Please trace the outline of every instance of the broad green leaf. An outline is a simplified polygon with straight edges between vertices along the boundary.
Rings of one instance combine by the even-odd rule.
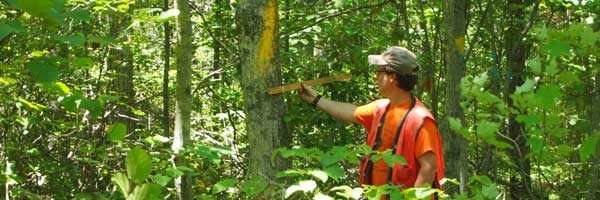
[[[86,40],[84,35],[81,33],[74,33],[76,34],[65,36],[59,36],[57,39],[62,42],[64,42],[70,45],[71,46],[77,47],[78,46],[82,46],[84,45]]]
[[[546,48],[549,53],[551,57],[559,57],[568,53],[569,51],[569,45],[567,42],[559,40],[556,39],[549,42],[546,46]]]
[[[73,63],[76,67],[80,67],[86,69],[91,69],[93,67],[94,63],[95,62],[91,59],[87,57],[79,57],[75,59]]]
[[[387,150],[382,153],[382,158],[386,164],[390,167],[394,167],[395,164],[403,165],[407,164],[407,162],[402,156],[395,154],[392,153],[391,150]]]
[[[560,156],[566,157],[570,155],[571,155],[572,152],[576,150],[572,147],[568,145],[564,144],[561,144],[556,147],[557,154]]]
[[[150,157],[145,151],[138,147],[134,147],[128,154],[126,158],[125,164],[127,169],[128,177],[136,183],[143,183],[145,179],[149,176],[152,171],[152,162]]]
[[[157,174],[153,176],[153,178],[154,182],[158,184],[163,187],[167,185],[171,180],[174,180],[171,177],[163,175],[164,174]]]
[[[582,83],[582,82],[576,74],[570,71],[563,71],[558,75],[558,79],[563,85],[567,85],[578,84]]]
[[[180,11],[177,9],[170,9],[162,13],[161,14],[157,19],[157,22],[162,22],[170,20],[168,19],[173,19],[180,14]]]
[[[595,45],[596,39],[596,38],[592,29],[590,26],[583,26],[583,30],[581,33],[581,43],[585,44],[586,45],[591,46]]]
[[[95,118],[99,116],[102,112],[104,107],[102,105],[100,102],[101,101],[86,98],[82,98],[80,101],[79,106],[80,108],[88,110],[90,113],[91,117]]]
[[[57,67],[54,66],[48,63],[44,62],[40,60],[33,60],[26,64],[27,68],[30,72],[33,77],[37,82],[44,83],[49,83],[57,81],[59,78],[60,73]]]
[[[598,137],[590,136],[592,137],[588,137],[581,145],[579,151],[579,155],[581,160],[584,161],[588,160],[589,156],[595,154],[596,146],[596,145],[598,141]]]
[[[542,116],[541,114],[535,114],[531,115],[518,115],[516,118],[517,121],[520,122],[524,123],[527,129],[531,128],[533,126],[537,125],[541,122],[543,117]]]
[[[496,188],[496,185],[494,184],[489,184],[491,185],[484,186],[482,192],[482,193],[486,198],[487,199],[495,199],[499,194],[499,193]]]
[[[466,136],[470,135],[468,133],[468,130],[463,127],[461,122],[459,119],[452,117],[448,117],[448,121],[451,129],[452,130],[460,134],[464,137],[469,138]]]
[[[125,138],[127,131],[127,127],[125,124],[121,123],[117,123],[111,125],[108,130],[108,136],[110,141],[115,142],[120,142]]]
[[[317,178],[323,182],[324,183],[328,180],[328,176],[326,172],[319,170],[312,170],[311,169],[310,174],[313,176]]]
[[[547,108],[552,106],[556,104],[556,99],[560,97],[562,94],[559,86],[555,84],[551,84],[547,85],[543,85],[536,91],[535,96],[536,100],[540,102]]]
[[[237,180],[235,179],[225,179],[220,181],[214,185],[212,190],[212,194],[216,194],[223,191],[227,190],[229,188],[234,186],[237,182]]]
[[[337,180],[342,177],[343,177],[345,173],[344,169],[340,166],[336,165],[331,165],[333,166],[328,167],[323,170],[325,172],[331,177],[336,180]]]
[[[3,38],[7,36],[14,31],[14,29],[8,25],[6,24],[0,24],[0,40],[5,39]]]
[[[66,16],[72,19],[80,21],[89,21],[87,20],[91,19],[90,14],[87,10],[81,9],[74,9],[76,10],[69,11],[65,13],[65,17]]]
[[[9,0],[9,4],[10,3],[17,8],[30,14],[30,15],[42,18],[46,22],[53,26],[58,26],[64,22],[58,11],[64,6],[65,1],[45,0]]]
[[[321,163],[323,168],[325,168],[331,165],[344,160],[345,156],[345,152],[347,151],[347,148],[338,146],[336,146],[321,157]]]
[[[532,91],[535,83],[535,81],[529,78],[520,86],[517,86],[516,90],[515,91],[516,94],[526,93]]]
[[[71,91],[69,87],[67,86],[62,82],[55,82],[53,83],[43,84],[44,91],[45,90],[49,92],[49,93],[61,95],[67,95]]]
[[[477,128],[476,131],[479,137],[486,139],[494,138],[495,140],[496,132],[499,130],[500,124],[495,122],[491,122],[486,120],[482,120],[477,124]]]
[[[243,182],[241,188],[242,191],[247,195],[251,197],[253,197],[262,192],[268,187],[268,182],[263,177],[259,176],[255,176],[250,179]]]
[[[166,169],[167,175],[174,178],[182,176],[184,173],[184,172],[178,169],[171,167]]]
[[[532,152],[536,154],[540,154],[542,150],[543,144],[544,146],[544,141],[540,138],[535,137],[533,138],[529,138],[527,142],[531,145],[531,148]]]
[[[160,195],[161,189],[160,185],[147,183],[145,184],[136,186],[130,196],[128,196],[127,200],[152,200],[159,199]]]
[[[558,73],[558,68],[557,63],[555,59],[553,59],[545,66],[545,70],[544,72],[549,75],[556,75],[554,74]]]
[[[541,75],[542,72],[541,63],[538,59],[539,58],[534,58],[526,61],[529,68],[535,75]]]
[[[112,173],[111,181],[116,185],[124,195],[126,199],[129,196],[130,188],[131,185],[127,176],[122,173],[114,173],[113,175]]]

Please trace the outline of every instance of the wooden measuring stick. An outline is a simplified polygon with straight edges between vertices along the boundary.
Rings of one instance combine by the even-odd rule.
[[[279,86],[269,89],[268,94],[272,95],[282,93],[291,90],[296,90],[301,88],[301,84],[303,84],[309,86],[314,86],[329,83],[336,81],[339,81],[348,80],[352,77],[350,73],[343,73],[345,74],[341,74],[334,76],[325,77],[317,79],[302,82]]]

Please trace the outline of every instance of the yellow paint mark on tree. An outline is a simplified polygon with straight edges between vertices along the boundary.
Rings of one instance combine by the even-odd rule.
[[[271,66],[271,62],[274,52],[273,43],[277,33],[277,9],[275,0],[269,0],[266,5],[264,9],[263,20],[263,29],[259,45],[258,55],[257,56],[257,64],[258,68],[260,74],[265,74]]]
[[[458,36],[454,41],[458,51],[460,54],[464,54],[465,52],[465,40],[464,36]]]

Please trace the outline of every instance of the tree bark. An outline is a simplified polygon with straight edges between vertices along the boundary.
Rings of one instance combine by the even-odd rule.
[[[170,108],[169,91],[168,87],[169,85],[169,71],[170,67],[171,47],[171,40],[170,42],[171,34],[171,27],[168,21],[163,23],[164,31],[164,44],[163,48],[164,54],[164,59],[163,82],[163,112],[162,121],[164,133],[164,137],[170,135],[170,121],[169,106]],[[164,4],[163,11],[167,11],[169,8],[169,0],[164,0],[163,3]]]
[[[505,32],[505,47],[508,71],[507,77],[504,90],[504,97],[508,107],[514,107],[513,101],[508,95],[515,92],[516,87],[523,84],[523,73],[526,56],[526,51],[521,34],[525,25],[524,15],[525,11],[525,4],[523,0],[508,0],[508,24],[505,26],[509,28]],[[526,136],[523,132],[523,124],[516,121],[516,115],[509,112],[508,121],[508,135],[519,145],[509,151],[510,156],[517,166],[516,173],[510,177],[512,185],[509,186],[509,191],[511,198],[516,199],[530,195],[531,181],[530,176],[531,162],[527,156],[529,153],[529,148],[527,144]]]
[[[178,154],[182,148],[187,148],[191,145],[190,134],[190,125],[191,105],[192,101],[191,94],[191,76],[192,72],[191,67],[192,56],[194,49],[192,43],[192,29],[190,15],[189,0],[175,0],[175,6],[180,12],[176,19],[177,46],[176,49],[176,65],[177,69],[176,86],[176,100],[174,142],[172,146],[174,153]],[[177,199],[184,200],[192,199],[192,178],[190,172],[185,171],[183,176],[176,178],[175,183],[177,194]],[[189,166],[189,161],[185,159],[185,155],[180,154],[175,158],[176,166]]]
[[[134,97],[133,82],[133,65],[134,67],[133,54],[129,45],[124,45],[121,49],[113,48],[109,49],[108,66],[107,71],[111,80],[110,84],[107,90],[113,94],[121,97],[120,100],[127,104],[131,104]],[[135,129],[135,121],[132,120],[132,112],[125,106],[117,104],[112,116],[111,120],[113,124],[118,122],[126,124],[128,133],[133,133]],[[110,31],[112,37],[118,40],[120,39],[124,41],[128,40],[127,36],[120,35],[123,27],[129,23],[130,19],[127,17],[115,15],[116,16],[111,17]]]
[[[444,0],[444,21],[447,26],[446,37],[447,46],[446,57],[447,64],[446,68],[447,72],[446,79],[446,90],[445,117],[441,120],[442,128],[442,134],[444,141],[445,159],[447,167],[447,171],[446,176],[450,178],[457,178],[460,182],[459,189],[460,193],[465,193],[468,179],[467,159],[468,147],[466,140],[462,135],[450,130],[447,118],[452,117],[464,121],[464,114],[460,104],[461,99],[460,94],[460,80],[465,75],[466,69],[466,64],[464,59],[465,53],[466,15],[466,1]],[[449,193],[456,192],[456,188],[447,188]]]
[[[600,161],[600,140],[597,140],[596,149],[595,155],[593,161],[591,168],[591,182],[588,188],[588,194],[586,199],[595,199],[598,188],[599,182],[599,167],[598,165]],[[592,138],[596,134],[600,133],[600,106],[593,106],[592,111]],[[594,99],[596,99],[592,102],[600,102],[600,72],[596,72],[595,78]]]
[[[281,85],[281,71],[279,61],[279,49],[278,42],[279,38],[277,6],[277,0],[245,0],[238,2],[236,20],[239,30],[239,38],[240,60],[242,71],[242,86],[246,116],[245,118],[250,149],[248,171],[248,176],[262,176],[268,178],[273,178],[284,162],[278,159],[274,168],[271,164],[270,157],[274,149],[289,145],[290,136],[283,121],[284,111],[282,95],[269,96],[266,92],[270,87]]]

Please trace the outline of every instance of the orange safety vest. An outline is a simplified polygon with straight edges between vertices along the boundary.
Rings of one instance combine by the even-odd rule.
[[[432,115],[419,99],[413,96],[414,107],[407,110],[406,119],[402,126],[403,126],[397,141],[395,154],[403,156],[408,163],[405,165],[395,164],[392,170],[391,185],[402,185],[403,189],[413,187],[417,177],[420,166],[416,159],[414,150],[415,143],[426,118],[429,118],[435,122],[435,120]],[[377,134],[377,129],[383,126],[378,126],[381,119],[390,102],[389,99],[384,99],[376,107],[370,131],[368,130],[367,144],[373,149]],[[441,189],[440,181],[444,176],[444,166],[442,146],[440,135],[437,134],[438,139],[436,159],[437,163],[437,172],[432,187]],[[370,171],[367,173],[367,166],[370,159],[370,155],[366,155],[362,162],[359,183],[362,185],[371,185]]]

